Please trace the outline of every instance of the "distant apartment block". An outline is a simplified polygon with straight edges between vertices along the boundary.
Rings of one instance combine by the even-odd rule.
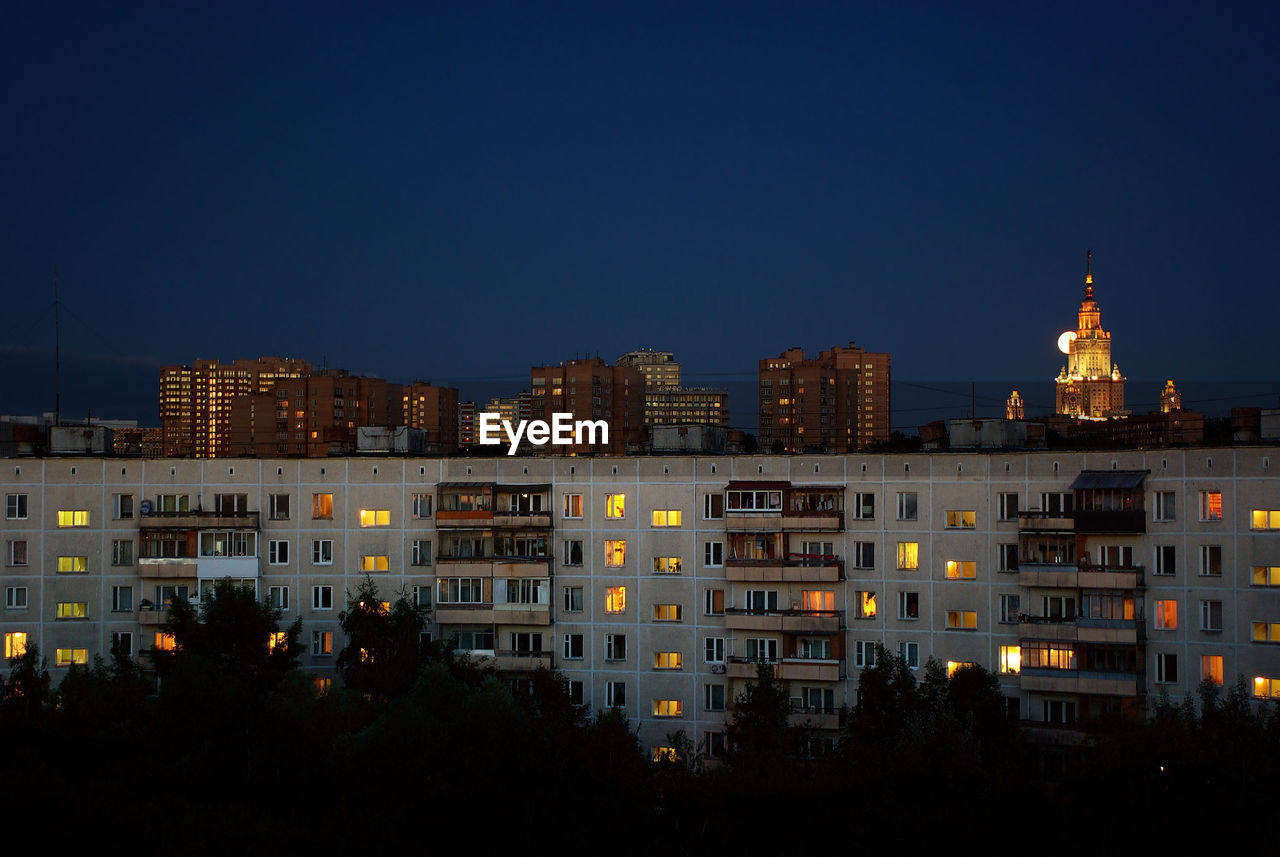
[[[865,351],[851,342],[848,347],[841,346],[820,352],[815,358],[806,358],[802,349],[793,347],[777,357],[759,360],[759,446],[762,451],[843,453],[886,441],[890,438],[890,354]]]
[[[625,353],[617,358],[615,366],[638,368],[643,373],[647,390],[654,390],[679,387],[681,383],[681,365],[675,361],[673,352],[661,352],[650,349],[643,349]]]
[[[599,358],[569,360],[558,366],[531,367],[531,418],[550,422],[555,413],[571,413],[574,420],[606,421],[609,426],[609,444],[552,446],[546,448],[551,454],[622,454],[643,444],[646,439],[644,415],[645,380],[640,370],[632,367],[610,366]]]

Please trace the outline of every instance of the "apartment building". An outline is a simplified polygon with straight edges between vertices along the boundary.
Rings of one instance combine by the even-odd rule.
[[[843,453],[890,440],[890,354],[871,353],[851,342],[847,347],[840,346],[820,352],[816,357],[806,358],[802,348],[792,348],[775,357],[759,360],[759,443],[762,450],[791,453]]]
[[[625,454],[631,448],[638,448],[646,439],[644,416],[645,377],[638,368],[623,366],[610,366],[599,358],[569,360],[557,366],[531,367],[531,412],[533,419],[550,423],[555,413],[571,413],[573,420],[606,421],[610,427],[608,447],[579,444],[546,447],[551,453],[568,455],[593,454],[605,451],[615,454]]]
[[[540,666],[562,671],[573,699],[592,708],[622,706],[650,748],[679,728],[718,752],[735,697],[763,660],[787,686],[796,721],[834,731],[840,706],[855,703],[859,676],[883,645],[920,670],[931,655],[948,664],[977,663],[998,672],[1011,710],[1027,721],[1058,725],[1112,710],[1139,717],[1154,696],[1183,697],[1205,678],[1224,683],[1244,675],[1258,697],[1280,698],[1280,485],[1277,447],[1229,448],[818,456],[236,459],[9,458],[0,462],[5,604],[0,621],[7,657],[37,643],[57,674],[119,645],[145,662],[148,650],[173,644],[161,631],[166,603],[179,594],[195,598],[222,576],[244,581],[304,626],[305,668],[327,678],[343,645],[337,615],[363,575],[371,574],[388,600],[400,592],[431,608],[429,633],[519,679]]]

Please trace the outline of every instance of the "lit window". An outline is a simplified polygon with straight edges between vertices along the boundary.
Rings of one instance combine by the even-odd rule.
[[[4,658],[9,659],[21,657],[26,651],[28,634],[25,632],[9,632],[5,634]]]
[[[972,510],[948,510],[946,513],[946,528],[971,528],[975,527],[976,519],[976,513]]]
[[[564,503],[563,512],[563,518],[575,519],[582,518],[583,494],[563,494]]]
[[[332,689],[332,677],[315,677],[313,680],[313,687],[317,696],[326,696]]]
[[[1252,569],[1253,581],[1253,585],[1260,586],[1280,586],[1280,566],[1257,566]]]
[[[663,699],[657,699],[653,701],[652,711],[654,717],[680,717],[682,714],[682,702],[679,700]]]
[[[664,761],[669,762],[677,762],[679,758],[674,748],[669,746],[656,746],[652,748],[652,761],[656,763]]]
[[[625,565],[626,544],[626,540],[606,540],[605,545],[605,565],[611,567],[620,567]]]
[[[1271,530],[1280,529],[1280,510],[1252,510],[1252,528],[1259,530]]]
[[[682,561],[680,557],[654,557],[654,572],[662,574],[679,574],[681,571]]]
[[[897,542],[897,568],[901,570],[914,570],[918,569],[918,562],[919,544],[916,542]]]
[[[947,611],[946,618],[946,627],[950,629],[972,630],[977,628],[977,615],[976,611]]]
[[[626,602],[626,586],[615,586],[606,589],[606,613],[613,614],[619,614],[625,612]]]
[[[623,518],[625,513],[625,494],[606,494],[606,518]]]
[[[1021,649],[1019,645],[1000,646],[999,663],[999,672],[1003,674],[1019,674],[1021,662]]]
[[[678,652],[654,652],[654,669],[669,670],[678,670],[682,668],[682,653]]]
[[[1177,604],[1176,600],[1157,600],[1155,603],[1155,625],[1156,629],[1172,630],[1177,628]]]
[[[332,519],[333,515],[333,493],[318,493],[313,495],[313,519]]]
[[[1218,491],[1200,491],[1200,521],[1218,521],[1222,519],[1222,493]]]
[[[835,590],[803,590],[801,602],[802,610],[810,612],[835,611]]]
[[[976,576],[976,563],[972,561],[967,561],[947,560],[945,566],[945,575],[947,579],[974,579]]]
[[[657,527],[680,527],[682,517],[681,510],[654,510],[652,514],[652,526]]]
[[[288,639],[288,632],[278,631],[270,634],[268,640],[268,651],[273,652],[278,648],[287,647]]]
[[[57,527],[87,527],[89,524],[89,512],[86,510],[59,510],[57,514]]]
[[[365,572],[372,572],[387,571],[389,568],[389,557],[386,555],[361,555],[361,570]]]
[[[876,595],[875,591],[857,591],[855,594],[855,602],[856,618],[874,618],[877,612]]]
[[[312,656],[328,656],[332,655],[332,632],[328,631],[314,631],[312,634]]]
[[[172,633],[156,632],[154,638],[154,648],[158,651],[174,651],[176,648],[176,638]]]
[[[1267,698],[1280,699],[1280,678],[1276,678],[1254,677],[1254,696],[1257,698]]]
[[[678,604],[655,604],[653,607],[653,621],[666,622],[678,622],[682,621],[682,605]]]
[[[57,611],[56,615],[58,619],[81,619],[87,617],[87,602],[57,602]]]
[[[83,648],[56,648],[56,665],[59,667],[64,667],[72,665],[83,665],[87,664],[87,649]]]
[[[87,572],[88,556],[59,556],[57,559],[57,571],[60,573],[76,573]]]
[[[360,523],[361,527],[389,526],[390,522],[390,510],[371,510],[361,509],[359,513]]]
[[[1219,686],[1223,685],[1224,677],[1223,657],[1220,655],[1204,655],[1202,658],[1202,680],[1211,682]]]
[[[973,667],[977,665],[973,662],[955,661],[947,661],[946,666],[946,672],[948,679],[952,678],[959,669],[966,667]]]
[[[1252,640],[1255,642],[1263,642],[1280,643],[1280,623],[1256,622],[1252,623]]]

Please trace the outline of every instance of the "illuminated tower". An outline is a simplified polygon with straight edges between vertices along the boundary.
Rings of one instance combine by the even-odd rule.
[[[1078,330],[1065,332],[1059,337],[1058,346],[1069,358],[1056,379],[1056,413],[1084,419],[1101,419],[1128,415],[1124,408],[1124,378],[1111,359],[1111,335],[1100,327],[1100,307],[1094,299],[1091,269],[1091,250],[1087,254],[1084,298],[1078,310]]]
[[[1161,390],[1160,405],[1160,411],[1166,413],[1182,409],[1181,396],[1180,392],[1176,388],[1172,379],[1167,379],[1165,387]]]
[[[1025,417],[1025,404],[1018,390],[1014,389],[1006,402],[1006,419],[1011,420],[1023,420]]]

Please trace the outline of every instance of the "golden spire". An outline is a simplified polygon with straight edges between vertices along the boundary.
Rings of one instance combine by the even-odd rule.
[[[1093,252],[1089,248],[1086,255],[1086,279],[1085,300],[1093,300],[1092,289],[1091,258]]]

